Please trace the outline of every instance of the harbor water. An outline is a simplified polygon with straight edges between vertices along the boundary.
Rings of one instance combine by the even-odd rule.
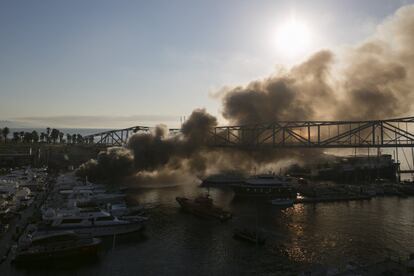
[[[175,200],[176,196],[194,197],[208,191],[195,184],[173,186],[140,188],[130,192],[131,199],[153,207],[148,212],[150,219],[144,232],[105,238],[100,254],[96,259],[80,261],[70,260],[40,266],[19,268],[4,262],[1,268],[2,275],[253,275],[295,275],[299,271],[318,266],[342,268],[350,262],[360,264],[370,264],[389,256],[405,258],[414,251],[414,197],[405,198],[391,197],[377,197],[370,200],[312,204],[297,204],[290,208],[282,209],[261,202],[235,199],[232,191],[211,189],[210,193],[215,203],[234,213],[233,219],[223,223],[213,220],[205,220],[182,212]],[[263,232],[267,238],[266,244],[262,246],[246,243],[233,239],[233,229],[243,227],[256,228]]]

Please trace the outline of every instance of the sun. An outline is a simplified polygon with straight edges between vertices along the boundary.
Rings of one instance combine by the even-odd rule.
[[[310,46],[311,42],[311,31],[308,24],[304,21],[298,19],[294,17],[292,17],[277,28],[275,41],[278,52],[282,55],[289,57],[296,57],[302,54],[306,53]]]

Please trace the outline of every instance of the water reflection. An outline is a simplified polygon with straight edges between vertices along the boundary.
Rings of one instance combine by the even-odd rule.
[[[283,210],[264,204],[258,204],[254,201],[233,199],[233,193],[229,191],[211,190],[211,194],[216,203],[229,209],[235,213],[235,219],[229,224],[255,225],[275,235],[286,247],[287,253],[292,260],[303,262],[318,262],[334,264],[353,260],[366,261],[385,256],[390,253],[397,255],[405,255],[414,250],[413,232],[414,228],[413,199],[385,198],[378,198],[367,201],[357,201],[349,202],[299,205]],[[149,201],[154,200],[153,193],[159,193],[155,200],[160,200],[174,206],[174,199],[176,195],[196,196],[203,191],[198,188],[191,188],[187,187],[173,190],[163,191],[158,190],[145,194],[136,195],[143,201]]]
[[[128,235],[118,238],[113,249],[112,239],[105,240],[105,249],[102,253],[99,261],[75,268],[79,274],[97,274],[101,275],[126,274],[137,271],[145,275],[198,274],[229,274],[242,275],[254,273],[269,273],[286,269],[291,265],[295,269],[303,265],[318,263],[333,267],[340,267],[351,261],[362,263],[373,262],[392,254],[404,257],[409,253],[414,251],[414,198],[401,199],[397,198],[378,198],[367,201],[298,205],[285,209],[280,209],[274,206],[251,200],[235,199],[232,191],[211,189],[210,194],[217,204],[235,213],[233,219],[225,223],[201,219],[182,212],[175,200],[176,196],[194,197],[208,191],[195,185],[182,185],[173,187],[137,189],[132,192],[133,199],[143,204],[148,203],[158,206],[150,211],[150,221],[144,235]],[[233,239],[233,228],[246,226],[260,228],[268,238],[264,247],[247,244]]]

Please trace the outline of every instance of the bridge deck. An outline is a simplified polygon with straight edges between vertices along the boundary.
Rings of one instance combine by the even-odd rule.
[[[257,149],[284,148],[393,148],[414,147],[414,117],[406,117],[400,118],[383,120],[357,121],[279,121],[267,124],[263,124],[232,126],[222,126],[211,129],[208,134],[207,146],[214,147],[221,147],[247,149],[252,150]],[[88,143],[111,146],[122,146],[126,144],[130,136],[136,133],[146,133],[151,132],[154,128],[142,126],[137,126],[129,128],[109,131],[94,134],[86,136]],[[181,131],[178,129],[170,129],[170,133],[175,134]]]

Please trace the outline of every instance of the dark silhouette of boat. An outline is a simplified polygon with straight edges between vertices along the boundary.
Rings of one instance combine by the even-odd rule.
[[[236,197],[255,197],[278,198],[296,198],[296,189],[292,186],[291,179],[289,178],[273,174],[262,174],[260,175],[256,175],[248,178],[243,182],[238,183],[229,185],[234,190]]]
[[[18,245],[15,252],[13,261],[17,264],[38,262],[39,261],[46,261],[54,259],[82,258],[86,257],[95,256],[98,252],[99,246],[102,240],[88,236],[81,236],[72,231],[58,231],[60,232],[49,233],[27,238],[23,243]]]
[[[193,200],[183,197],[176,197],[177,202],[178,202],[183,210],[198,216],[210,218],[215,218],[224,221],[228,220],[232,218],[232,214],[214,205],[212,199],[208,196],[199,196]]]
[[[259,232],[254,230],[250,230],[245,228],[243,229],[235,229],[234,231],[233,238],[241,240],[255,244],[261,245],[265,244],[266,240],[266,238]]]

